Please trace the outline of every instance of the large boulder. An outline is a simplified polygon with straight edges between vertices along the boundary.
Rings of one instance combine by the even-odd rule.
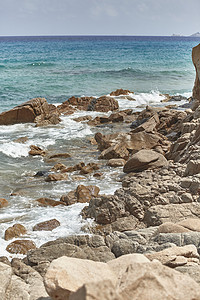
[[[157,300],[164,299],[175,299],[179,300],[186,299],[190,300],[195,299],[200,299],[199,285],[193,279],[188,276],[162,265],[160,262],[156,261],[151,262],[141,254],[133,254],[123,256],[107,263],[99,263],[66,257],[62,257],[52,262],[46,273],[44,281],[48,293],[52,299],[67,300],[103,300],[124,300],[137,299],[146,300],[153,299]]]
[[[193,98],[200,101],[200,44],[193,48],[192,53],[192,60],[195,67],[196,73],[196,77],[193,89]]]
[[[87,283],[85,284],[81,287],[74,293],[73,293],[69,296],[69,300],[103,300],[123,300],[123,298],[119,296],[113,284],[110,280],[101,280],[103,281]]]
[[[135,155],[134,153],[130,159],[129,159],[125,165],[123,170],[125,173],[136,172],[142,171],[146,169],[152,169],[160,167],[167,166],[168,164],[167,160],[166,159],[163,155],[152,150],[139,150]]]
[[[106,263],[96,262],[81,259],[66,257],[64,256],[53,261],[50,265],[45,276],[44,281],[46,289],[51,298],[54,299],[66,300],[69,296],[84,284],[92,282],[98,282],[102,280],[102,278],[106,280],[110,280],[116,285],[117,278]]]
[[[102,236],[96,235],[91,236],[85,235],[81,235],[79,236],[73,235],[66,238],[62,238],[52,241],[48,242],[37,249],[28,252],[27,257],[28,264],[32,266],[36,266],[44,262],[50,262],[62,256],[74,257],[83,259],[87,259],[95,261],[107,262],[108,261],[115,258],[114,254],[111,251],[106,245],[106,244]]]
[[[93,99],[88,107],[88,110],[103,112],[114,111],[118,109],[119,108],[118,101],[111,97],[107,96],[102,96],[96,99]]]
[[[55,121],[53,117],[53,115],[57,115],[58,116],[59,114],[55,107],[52,110],[52,106],[50,106],[47,102],[45,98],[35,98],[33,99],[28,101],[22,104],[17,106],[10,110],[5,112],[0,113],[0,125],[9,125],[21,123],[30,123],[37,122],[36,118],[40,116],[40,122],[41,120],[50,119],[52,116],[52,122],[49,122],[49,124],[55,123]]]
[[[5,240],[9,240],[15,237],[19,237],[20,235],[24,235],[27,231],[25,227],[21,224],[14,224],[13,226],[6,229],[5,234],[4,236]]]
[[[66,101],[58,107],[58,109],[61,113],[65,113],[72,109],[71,108],[75,107],[80,110],[105,112],[112,111],[116,111],[119,107],[117,99],[116,101],[113,97],[106,96],[102,96],[98,98],[90,97],[75,97],[73,96]]]
[[[146,300],[155,299],[153,300],[168,299],[170,300],[175,299],[179,300],[186,299],[200,299],[200,295],[199,286],[193,279],[186,275],[184,275],[157,262],[152,262],[150,263],[136,263],[130,264],[126,271],[122,275],[118,285],[119,294],[123,296],[123,300],[136,299]]]

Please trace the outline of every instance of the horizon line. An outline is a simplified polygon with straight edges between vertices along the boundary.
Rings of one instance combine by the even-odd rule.
[[[123,37],[121,36],[128,37],[136,36],[141,37],[196,37],[192,35],[174,35],[176,34],[168,35],[149,35],[131,34],[52,34],[54,35],[48,34],[37,34],[35,35],[0,35],[0,37],[81,37],[81,36],[85,37],[89,37],[89,36],[93,37],[97,36],[102,37],[108,36],[109,37],[118,36]]]

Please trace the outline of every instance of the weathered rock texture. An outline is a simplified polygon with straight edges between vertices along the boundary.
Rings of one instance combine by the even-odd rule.
[[[43,283],[43,279],[38,272],[37,272],[29,266],[27,266],[18,259],[14,259],[11,266],[4,263],[0,262],[0,298],[3,300],[30,300],[45,299],[49,299],[48,295],[45,290],[44,284]]]
[[[179,300],[186,299],[200,299],[199,285],[191,278],[167,267],[158,262],[152,262],[146,261],[142,257],[134,259],[134,255],[128,257],[124,256],[117,260],[107,263],[101,263],[64,257],[53,261],[47,271],[45,278],[45,286],[52,299],[67,300],[92,300],[90,299],[98,300],[102,299],[109,300],[119,300],[142,299],[146,300],[153,299],[157,300],[164,299],[175,299]]]
[[[47,103],[46,99],[42,98],[37,98],[30,100],[8,111],[4,112],[0,114],[0,125],[10,125],[20,123],[32,123],[34,122],[39,124],[37,125],[41,125],[56,124],[60,122],[60,121],[58,117],[59,113],[55,107]],[[41,124],[41,122],[44,122],[45,120],[45,124]]]
[[[196,71],[196,77],[193,89],[193,98],[198,99],[196,100],[200,101],[200,44],[193,48],[192,53],[192,57],[193,63],[195,67]]]
[[[98,98],[90,97],[75,97],[73,96],[59,106],[58,105],[58,109],[60,112],[65,114],[75,107],[76,109],[90,111],[96,111],[103,112],[114,111],[118,109],[119,107],[117,100],[111,97],[107,96],[102,96]]]

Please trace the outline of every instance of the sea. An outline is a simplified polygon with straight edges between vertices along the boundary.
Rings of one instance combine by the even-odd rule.
[[[129,99],[117,98],[121,109],[131,108],[135,111],[143,109],[146,105],[163,106],[163,94],[180,95],[189,98],[192,94],[192,90],[195,78],[195,71],[191,58],[192,48],[200,43],[200,38],[191,37],[111,36],[36,36],[32,37],[0,37],[0,113],[33,98],[44,97],[50,103],[58,105],[72,96],[94,96],[109,95],[111,91],[121,88],[131,90]],[[34,241],[37,247],[46,242],[54,239],[72,234],[84,234],[83,228],[92,222],[92,220],[84,221],[79,213],[86,204],[78,203],[70,206],[42,207],[35,200],[41,197],[47,197],[58,201],[61,196],[76,188],[79,184],[100,186],[100,194],[113,194],[115,190],[121,186],[122,168],[113,168],[106,166],[106,162],[98,160],[99,153],[96,146],[91,144],[90,140],[96,132],[110,133],[121,130],[120,126],[105,125],[98,127],[91,127],[85,122],[76,122],[73,118],[90,114],[93,118],[100,114],[96,112],[88,112],[78,111],[74,114],[69,116],[61,116],[62,121],[59,125],[44,127],[35,127],[35,124],[20,124],[9,126],[0,126],[0,198],[8,199],[9,205],[0,209],[0,256],[5,255],[10,259],[16,255],[7,253],[6,246],[17,238],[5,242],[4,235],[7,228],[17,223],[24,225],[28,232],[19,238]],[[67,166],[71,166],[82,161],[86,164],[90,162],[98,162],[103,176],[99,179],[90,174],[78,181],[75,173],[69,175],[69,180],[56,182],[46,182],[44,177],[34,177],[38,171],[49,171],[57,161],[52,161],[39,156],[33,157],[29,156],[30,145],[36,145],[41,147],[49,153],[69,152],[72,157],[59,160]],[[52,231],[33,231],[33,226],[38,223],[55,218],[60,222],[60,226]],[[28,137],[24,144],[14,141],[21,137]],[[129,124],[123,126],[123,131],[129,131]]]

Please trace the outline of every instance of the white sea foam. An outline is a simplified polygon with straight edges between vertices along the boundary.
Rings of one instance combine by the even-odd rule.
[[[50,207],[40,207],[38,206],[28,210],[27,211],[23,210],[23,215],[20,220],[20,224],[24,225],[27,229],[27,233],[19,238],[22,239],[30,239],[35,242],[36,246],[38,247],[50,240],[54,240],[60,237],[65,237],[71,234],[81,234],[81,227],[85,224],[87,224],[87,221],[83,220],[80,215],[80,211],[86,204],[78,203],[68,207],[64,206]],[[19,257],[19,255],[12,255],[7,252],[6,248],[8,244],[15,240],[14,239],[7,241],[4,240],[4,233],[7,228],[16,224],[16,220],[14,218],[3,223],[0,223],[0,241],[1,245],[0,250],[0,256],[6,255],[11,258],[15,257]],[[37,224],[55,218],[60,222],[60,226],[51,231],[33,231],[33,226]],[[1,218],[6,220],[8,216],[7,212],[2,214]],[[8,208],[8,212],[13,215],[13,209]]]

